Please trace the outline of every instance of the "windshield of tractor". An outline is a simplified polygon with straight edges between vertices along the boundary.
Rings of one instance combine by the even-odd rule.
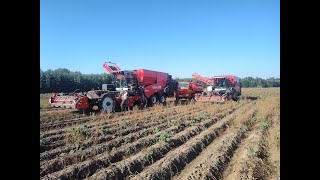
[[[217,87],[227,87],[227,79],[225,78],[217,78],[215,79],[214,80],[214,86]]]
[[[189,84],[185,84],[179,83],[178,86],[178,88],[188,88],[189,86]]]
[[[136,75],[132,72],[128,71],[120,71],[122,72],[115,73],[113,77],[113,81],[115,85],[116,88],[130,88],[137,85]]]

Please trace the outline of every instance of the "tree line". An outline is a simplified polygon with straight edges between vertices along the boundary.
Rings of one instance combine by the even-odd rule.
[[[93,89],[101,89],[102,85],[103,84],[107,84],[112,82],[112,79],[110,75],[106,73],[98,74],[81,74],[83,73],[77,71],[73,72],[67,69],[63,68],[59,68],[59,69],[54,70],[48,69],[50,70],[42,71],[40,68],[40,93],[64,92],[68,93],[74,91],[78,89],[83,92]]]
[[[256,77],[257,78],[250,77],[246,77],[241,79],[241,83],[242,87],[246,87],[244,88],[250,87],[254,88],[255,87],[260,87],[264,88],[269,87],[280,87],[280,78],[275,78],[273,77],[265,79],[260,78]],[[179,82],[186,82],[190,81],[197,82],[201,84],[202,82],[199,81],[193,78],[177,78],[176,80]]]
[[[60,69],[52,70],[51,69],[44,71],[40,70],[40,93],[64,92],[69,93],[67,92],[72,92],[78,89],[83,92],[93,89],[101,89],[102,84],[107,84],[112,83],[112,79],[110,74],[105,73],[99,74],[83,74],[78,71],[73,72],[67,69],[63,68],[58,68]],[[269,78],[267,79],[247,77],[242,79],[241,78],[242,87],[280,87],[280,78]],[[176,81],[181,82],[191,81],[198,82],[193,78],[177,78]]]

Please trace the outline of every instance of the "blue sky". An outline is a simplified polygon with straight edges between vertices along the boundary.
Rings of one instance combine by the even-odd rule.
[[[280,77],[280,0],[167,0],[52,0],[40,0],[40,66],[42,70],[62,68],[66,68],[72,71],[79,71],[85,74],[106,72],[101,65],[106,61],[114,62],[123,69],[130,70],[141,68],[166,72],[176,77],[184,78],[189,77],[195,72],[207,77],[226,74],[235,75],[241,78],[249,76],[265,78],[274,77]]]

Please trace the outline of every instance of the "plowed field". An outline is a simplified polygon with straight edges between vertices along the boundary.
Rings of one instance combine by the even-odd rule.
[[[243,89],[243,96],[260,96],[256,100],[242,98],[237,102],[231,101],[221,104],[198,102],[191,104],[174,106],[171,102],[166,106],[158,106],[146,109],[142,111],[136,110],[121,113],[109,114],[83,115],[78,117],[57,115],[58,119],[54,120],[54,115],[50,116],[51,120],[41,121],[40,138],[40,179],[180,179],[280,179],[280,88],[267,88],[265,89]],[[43,113],[58,113],[73,114],[72,110],[43,110]]]

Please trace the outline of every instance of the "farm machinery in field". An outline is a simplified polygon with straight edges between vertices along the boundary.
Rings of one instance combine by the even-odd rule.
[[[224,102],[228,100],[232,100],[236,101],[238,100],[240,95],[241,95],[241,81],[238,77],[230,75],[219,76],[215,76],[210,78],[203,77],[200,75],[196,73],[195,72],[192,76],[196,79],[206,84],[207,85],[207,90],[206,92],[198,93],[195,94],[195,100],[198,101],[220,102]]]
[[[122,95],[124,91],[127,93],[126,106],[131,109],[135,106],[141,108],[146,105],[148,106],[152,106],[156,104],[166,104],[166,97],[173,97],[177,87],[176,86],[177,82],[167,73],[144,69],[132,70],[121,70],[115,63],[107,62],[102,65],[112,76],[112,84],[102,84],[102,90],[93,90],[83,93],[73,93],[69,95],[61,93],[54,94],[49,101],[52,107],[72,108],[75,109],[90,111],[96,106],[100,112],[106,112],[121,111]]]
[[[178,85],[178,87],[175,94],[176,102],[175,100],[176,105],[177,103],[182,101],[185,100],[189,101],[194,100],[195,96],[195,94],[204,92],[203,91],[203,86],[200,85],[200,84],[193,82],[179,82]]]

